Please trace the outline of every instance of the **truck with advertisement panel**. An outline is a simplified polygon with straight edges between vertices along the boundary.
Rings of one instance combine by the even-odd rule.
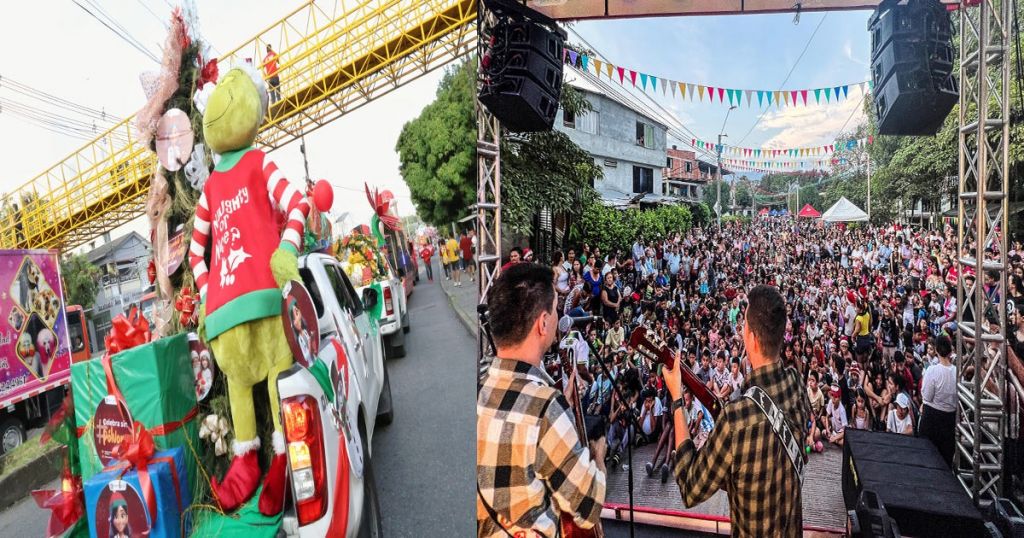
[[[80,307],[69,307],[65,302],[57,250],[0,250],[0,454],[7,452],[25,442],[27,429],[41,425],[62,402],[70,380],[70,366],[73,360],[73,349],[86,350],[75,357],[88,359],[88,332],[84,330],[85,318]],[[77,325],[69,331],[69,310]],[[70,334],[77,335],[73,342]]]

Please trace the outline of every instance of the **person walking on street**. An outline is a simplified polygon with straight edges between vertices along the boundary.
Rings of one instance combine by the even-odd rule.
[[[461,286],[461,272],[459,250],[459,245],[453,237],[450,235],[445,244],[450,256],[450,266],[452,275],[452,279],[455,287]]]
[[[462,269],[469,274],[471,283],[474,279],[475,269],[473,251],[473,240],[468,236],[465,230],[462,233],[459,243],[459,247],[461,251],[463,265]]]
[[[425,271],[428,277],[428,281],[432,282],[433,280],[432,265],[431,260],[433,252],[432,246],[428,243],[422,246],[420,250],[420,256],[424,263],[425,267]]]
[[[280,79],[278,73],[278,54],[274,52],[270,44],[266,44],[266,49],[267,53],[263,60],[263,64],[269,87],[269,97],[270,103],[274,103],[280,100]]]

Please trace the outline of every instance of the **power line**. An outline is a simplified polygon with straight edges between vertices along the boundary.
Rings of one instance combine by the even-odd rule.
[[[809,47],[818,31],[827,17],[829,12],[825,12],[818,24],[815,28],[800,54],[794,63],[784,80],[779,86],[779,90],[781,91],[793,73]],[[760,122],[771,107],[767,107],[761,114],[745,135],[737,142],[737,145],[741,144]]]
[[[122,119],[103,110],[93,108],[56,96],[15,80],[8,77],[0,76],[0,89],[5,88],[19,94],[68,111],[80,114],[102,121],[120,122]]]
[[[157,20],[166,30],[170,27],[165,20],[164,20],[158,15],[148,6],[147,6],[143,0],[137,0],[137,2]]]
[[[94,13],[90,9],[78,2],[78,0],[72,0],[73,3],[102,24],[108,29],[135,49],[157,63],[161,61],[151,52],[143,46],[129,37],[116,30],[113,26],[105,20]]]

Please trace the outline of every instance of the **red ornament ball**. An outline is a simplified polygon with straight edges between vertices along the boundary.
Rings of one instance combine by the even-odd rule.
[[[327,180],[321,179],[315,183],[313,190],[313,202],[318,211],[326,213],[330,210],[333,205],[334,197],[333,187]]]

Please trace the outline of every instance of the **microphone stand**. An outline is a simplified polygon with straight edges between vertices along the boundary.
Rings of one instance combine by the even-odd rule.
[[[630,538],[634,538],[634,485],[633,474],[634,470],[633,461],[633,446],[637,436],[641,430],[637,417],[633,414],[631,409],[627,409],[630,423],[634,434],[630,436],[627,431],[627,436],[631,438],[627,446],[628,484],[629,524]],[[609,380],[613,379],[604,358],[600,356],[599,351],[592,342],[584,338],[601,368],[603,372]],[[624,396],[616,383],[613,380],[611,384],[613,392],[618,396],[620,401],[627,403],[628,401]],[[600,325],[599,336],[604,330],[604,319],[594,322]]]

